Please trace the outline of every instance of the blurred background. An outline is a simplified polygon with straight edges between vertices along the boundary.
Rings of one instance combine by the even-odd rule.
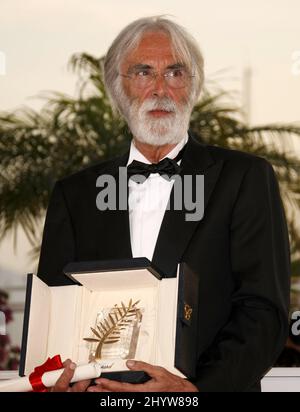
[[[89,165],[124,151],[131,137],[122,120],[113,115],[103,87],[101,67],[101,60],[112,41],[122,28],[135,19],[146,16],[165,14],[184,27],[195,37],[205,57],[206,85],[201,98],[193,113],[191,128],[205,142],[255,153],[268,159],[273,165],[278,177],[289,223],[293,275],[291,314],[300,309],[300,238],[299,234],[300,180],[300,0],[226,0],[150,1],[122,0],[42,0],[0,0],[0,310],[6,314],[8,335],[0,335],[0,369],[15,369],[17,365],[21,337],[27,273],[35,273],[46,207],[55,180]],[[285,352],[278,362],[279,366],[299,366],[299,347],[296,334],[292,332]]]

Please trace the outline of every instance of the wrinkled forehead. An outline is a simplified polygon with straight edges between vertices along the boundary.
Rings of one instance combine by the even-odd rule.
[[[138,64],[146,64],[155,67],[166,67],[178,63],[188,67],[190,66],[189,62],[184,59],[177,50],[169,34],[162,32],[148,32],[143,34],[124,56],[121,63],[121,68],[126,68]]]

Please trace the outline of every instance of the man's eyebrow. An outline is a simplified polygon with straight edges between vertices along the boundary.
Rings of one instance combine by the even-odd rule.
[[[139,63],[129,67],[128,72],[153,69],[153,68],[154,67],[147,64]],[[172,70],[186,68],[186,65],[178,62],[170,65],[166,67],[166,70]]]
[[[186,65],[182,63],[176,63],[174,64],[170,65],[166,68],[169,70],[172,70],[186,68]]]
[[[129,66],[128,72],[136,71],[141,70],[145,70],[152,69],[153,67],[147,64],[146,64],[138,63],[140,64],[136,64],[130,67]]]

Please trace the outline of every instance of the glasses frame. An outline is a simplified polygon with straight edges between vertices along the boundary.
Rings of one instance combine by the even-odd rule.
[[[181,89],[187,86],[187,84],[183,84],[185,85],[179,87],[175,87],[169,84],[168,83],[166,79],[169,77],[168,74],[169,73],[179,69],[170,69],[172,68],[165,70],[165,72],[164,73],[160,73],[155,71],[153,71],[150,69],[144,69],[145,70],[149,70],[151,73],[151,80],[149,84],[149,85],[142,87],[136,86],[137,88],[142,89],[148,87],[153,84],[157,77],[159,76],[163,77],[165,81],[168,86],[169,87],[173,89]],[[131,80],[135,80],[133,72],[132,74],[125,74],[119,73],[120,76]],[[191,74],[186,77],[189,79],[196,77],[195,74],[191,75]],[[142,69],[139,71],[143,71],[143,69]]]

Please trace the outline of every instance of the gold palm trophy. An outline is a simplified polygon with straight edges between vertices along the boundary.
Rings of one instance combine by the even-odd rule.
[[[120,306],[116,304],[111,308],[102,309],[97,315],[95,328],[93,327],[90,328],[94,336],[91,338],[84,338],[85,341],[91,343],[90,360],[95,362],[105,359],[119,358],[124,359],[134,358],[138,339],[139,331],[142,320],[142,309],[137,307],[140,301],[133,303],[131,298],[127,306],[122,301]]]

